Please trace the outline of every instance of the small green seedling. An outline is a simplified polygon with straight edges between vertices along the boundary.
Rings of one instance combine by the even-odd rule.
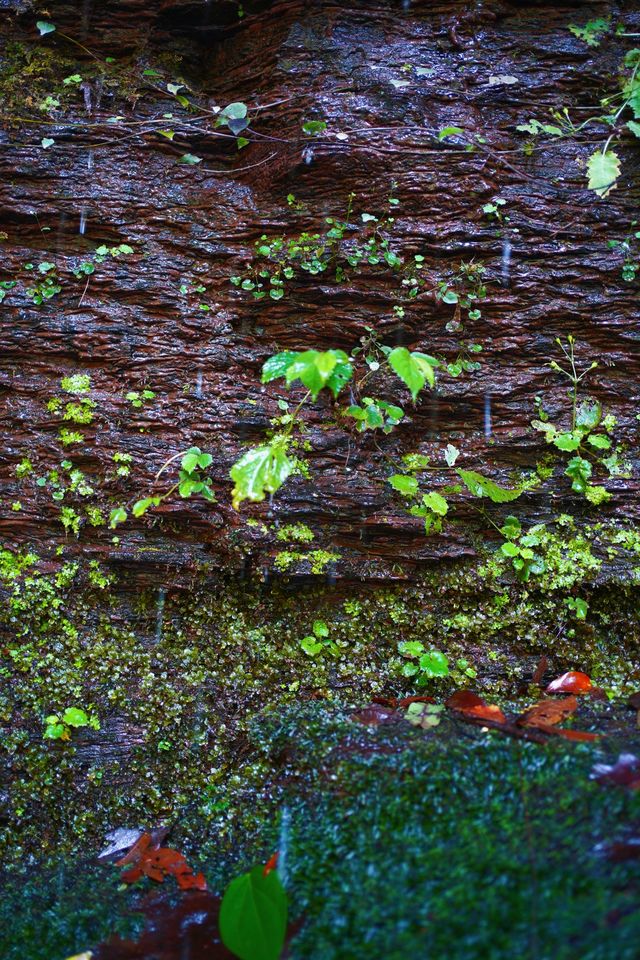
[[[311,634],[305,637],[301,640],[300,645],[304,652],[309,656],[314,657],[326,649],[332,654],[337,655],[340,651],[334,641],[330,640],[329,635],[329,627],[324,621],[316,620],[313,625]]]
[[[130,391],[125,395],[125,399],[130,402],[133,407],[138,408],[142,408],[146,402],[153,400],[156,396],[155,392],[148,389],[145,389],[139,392],[137,391]]]
[[[72,730],[83,727],[89,727],[96,730],[100,729],[100,724],[97,718],[90,716],[83,710],[79,708],[71,707],[65,710],[63,714],[59,715],[51,715],[46,718],[46,724],[43,736],[46,739],[55,739],[65,741],[70,741]]]
[[[401,641],[398,645],[398,652],[410,661],[402,666],[402,675],[406,677],[417,677],[416,681],[419,686],[423,686],[433,679],[448,676],[449,672],[448,658],[440,651],[433,648],[426,650],[424,644],[419,641]]]

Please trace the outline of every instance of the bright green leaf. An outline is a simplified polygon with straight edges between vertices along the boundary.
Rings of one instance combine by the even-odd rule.
[[[519,488],[512,490],[501,487],[494,482],[473,471],[469,471],[458,469],[457,472],[460,477],[469,490],[474,496],[481,497],[487,496],[493,502],[500,503],[509,502],[514,500],[521,496],[523,489]]]
[[[62,722],[70,726],[77,727],[86,726],[89,720],[88,716],[84,710],[72,707],[66,709],[62,717]]]
[[[577,492],[584,493],[586,489],[588,481],[592,473],[592,467],[590,462],[578,456],[571,459],[568,464],[565,474],[572,479],[572,489]]]
[[[441,652],[436,650],[432,650],[420,657],[419,665],[424,674],[431,678],[438,677],[443,677],[449,675],[448,658]]]
[[[295,359],[299,356],[299,352],[287,351],[269,357],[262,367],[262,383],[267,383],[279,378],[286,376],[287,371]]]
[[[232,495],[233,508],[237,510],[241,502],[246,499],[256,502],[264,500],[266,493],[275,493],[291,474],[294,468],[294,462],[287,457],[283,441],[279,440],[250,450],[234,464],[230,471],[230,475],[235,484]]]
[[[402,346],[391,351],[388,357],[389,364],[397,375],[410,390],[414,402],[418,394],[423,388],[427,381],[432,388],[435,384],[434,368],[439,364],[435,359],[419,352],[411,352]]]
[[[389,478],[388,483],[396,490],[404,496],[415,496],[418,492],[418,482],[415,477],[404,475],[396,474]]]
[[[566,452],[574,452],[580,445],[582,437],[573,433],[563,433],[561,434],[557,434],[553,439],[553,444],[559,449]]]
[[[323,121],[313,120],[311,121],[307,121],[302,124],[303,131],[307,134],[315,136],[325,131],[328,125]]]
[[[602,199],[606,198],[615,186],[621,171],[619,157],[612,149],[603,154],[601,150],[598,150],[590,156],[587,167],[588,179],[588,189],[592,190]]]
[[[422,642],[408,640],[410,641],[402,641],[398,643],[398,651],[403,655],[409,657],[419,657],[424,651],[424,646]]]
[[[226,889],[220,908],[219,923],[222,940],[225,946],[241,960],[278,960],[283,949],[287,924],[287,896],[276,870],[272,870],[265,876],[262,866],[256,866],[250,871],[234,879]]]
[[[438,134],[438,140],[441,141],[450,136],[459,135],[464,133],[463,129],[456,126],[449,126],[442,129]]]
[[[431,492],[422,496],[422,503],[433,512],[440,516],[445,516],[448,511],[448,503],[446,499],[436,492]]]
[[[128,515],[126,510],[121,507],[117,507],[110,512],[109,523],[109,528],[114,529],[120,524],[126,521]]]
[[[609,449],[611,446],[611,440],[607,437],[603,435],[592,435],[587,438],[587,442],[591,445],[597,449]]]

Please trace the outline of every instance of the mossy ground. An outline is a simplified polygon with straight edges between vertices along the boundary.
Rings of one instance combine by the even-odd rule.
[[[197,583],[188,591],[165,587],[133,594],[93,563],[48,563],[2,554],[5,596],[0,711],[6,791],[2,825],[3,857],[15,866],[5,890],[4,911],[19,899],[26,904],[25,922],[14,929],[2,956],[51,960],[36,943],[59,944],[61,958],[102,939],[125,905],[120,895],[112,899],[112,869],[87,866],[109,828],[172,824],[172,841],[202,863],[214,889],[279,846],[283,804],[291,811],[289,868],[292,909],[307,918],[293,956],[355,957],[401,957],[411,952],[437,957],[630,958],[634,917],[607,928],[610,910],[624,911],[637,894],[632,867],[607,865],[592,851],[595,844],[627,829],[639,812],[635,796],[590,785],[587,774],[598,752],[609,758],[623,743],[614,737],[596,746],[518,744],[443,723],[432,736],[410,729],[363,731],[347,718],[350,710],[377,694],[413,693],[412,681],[402,677],[397,642],[413,638],[471,663],[478,677],[472,681],[457,669],[428,689],[438,699],[453,687],[470,686],[494,700],[538,698],[528,684],[539,655],[548,656],[555,671],[579,667],[615,695],[639,688],[637,598],[626,584],[579,582],[580,595],[590,603],[586,621],[577,620],[566,605],[567,583],[522,586],[495,572],[441,568],[410,587],[341,590],[298,584]],[[44,718],[73,705],[99,717],[101,730],[75,730],[69,743],[43,740]],[[325,621],[340,654],[308,657],[299,644],[317,618]],[[590,725],[609,732],[621,726],[604,703]],[[72,921],[65,904],[80,903]]]
[[[587,777],[595,756],[592,745],[515,743],[474,728],[462,732],[448,719],[432,733],[417,731],[403,723],[370,729],[354,723],[344,711],[318,703],[261,713],[249,726],[248,738],[271,772],[247,786],[246,804],[228,830],[227,812],[204,802],[176,827],[173,839],[202,867],[212,888],[221,890],[229,879],[279,848],[293,915],[304,920],[291,948],[292,959],[355,960],[381,956],[395,960],[415,955],[447,960],[528,958],[558,960],[635,960],[640,930],[638,863],[611,864],[595,847],[625,837],[640,815],[640,794],[597,785]],[[0,903],[2,955],[9,960],[49,960],[95,946],[113,930],[133,934],[137,919],[126,909],[136,902],[135,892],[116,890],[117,869],[88,864],[86,858],[65,867],[63,861],[43,872],[29,868],[11,876]],[[592,722],[602,722],[609,706],[595,706]],[[221,839],[226,833],[233,850]]]

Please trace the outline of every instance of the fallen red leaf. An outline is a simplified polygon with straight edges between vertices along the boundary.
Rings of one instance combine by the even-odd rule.
[[[535,670],[532,678],[532,682],[537,685],[541,685],[542,680],[547,670],[549,665],[547,657],[543,655],[540,660]]]
[[[497,723],[506,723],[506,717],[499,707],[488,704],[477,695],[467,690],[458,690],[446,701],[445,706],[450,709],[471,717],[490,720]]]
[[[176,876],[176,880],[179,887],[183,890],[195,890],[203,892],[207,890],[207,883],[203,873],[193,874],[190,870],[189,873]]]
[[[270,858],[265,865],[263,869],[263,876],[266,877],[273,870],[277,868],[278,859],[279,857],[279,853],[277,850]]]
[[[116,866],[131,866],[122,875],[122,880],[127,883],[133,883],[145,876],[161,884],[169,876],[173,876],[181,889],[194,889],[202,891],[206,890],[206,880],[202,874],[194,874],[183,855],[178,851],[168,847],[160,847],[149,833],[144,833],[124,856],[116,862]]]
[[[577,671],[569,671],[550,683],[546,689],[545,693],[558,693],[581,694],[585,693],[591,689],[592,685],[590,677],[584,673]]]
[[[351,719],[366,725],[376,725],[399,721],[400,717],[393,708],[380,705],[381,704],[373,703],[366,706],[361,710],[351,715]]]
[[[156,845],[153,846],[151,834],[145,832],[139,838],[125,854],[125,855],[114,864],[117,866],[124,866],[129,864],[138,862],[149,848],[156,848]]]
[[[559,736],[569,740],[584,742],[591,742],[600,738],[601,734],[571,729],[566,729],[555,726],[540,723],[536,725],[536,729],[540,730],[551,735]]]
[[[402,709],[406,709],[410,704],[418,702],[423,703],[434,703],[434,697],[424,696],[409,696],[396,701],[396,707]]]
[[[602,785],[610,785],[625,786],[635,790],[640,788],[640,759],[632,754],[621,754],[615,764],[609,765],[601,763],[594,765],[590,775],[591,779]]]
[[[394,697],[376,696],[372,698],[372,703],[376,705],[380,705],[394,709],[403,709],[414,702],[419,702],[434,703],[434,698],[427,696],[411,696],[399,699]]]
[[[543,700],[531,707],[517,719],[517,723],[527,726],[542,726],[558,724],[576,711],[578,702],[575,696],[570,696],[562,700]]]

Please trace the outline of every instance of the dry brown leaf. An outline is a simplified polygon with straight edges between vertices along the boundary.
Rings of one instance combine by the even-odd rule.
[[[560,723],[569,716],[573,714],[577,708],[578,702],[576,696],[570,696],[562,700],[543,700],[531,707],[516,720],[519,724],[527,726],[541,726],[554,725]]]

